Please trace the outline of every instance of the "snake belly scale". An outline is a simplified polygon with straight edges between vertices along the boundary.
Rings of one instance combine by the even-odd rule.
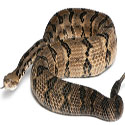
[[[104,72],[107,68],[111,66],[114,61],[116,53],[117,47],[117,42],[114,24],[109,16],[103,13],[98,12],[93,10],[85,9],[71,9],[62,10],[55,14],[50,20],[46,28],[43,38],[35,43],[21,58],[17,67],[13,72],[8,74],[4,79],[4,87],[8,89],[12,89],[16,88],[18,84],[25,72],[31,64],[33,64],[31,72],[31,86],[33,94],[40,104],[47,109],[53,112],[66,115],[87,115],[92,116],[108,121],[114,121],[120,118],[122,114],[123,110],[123,103],[122,99],[118,94],[120,87],[122,82],[125,77],[125,74],[114,84],[111,91],[110,98],[106,97],[99,92],[91,88],[85,86],[72,83],[62,80],[62,78],[77,77],[87,77],[96,76]]]

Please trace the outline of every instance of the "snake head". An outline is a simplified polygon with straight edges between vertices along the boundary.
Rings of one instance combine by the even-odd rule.
[[[4,77],[3,84],[4,84],[4,88],[10,90],[15,90],[17,87],[17,83],[18,85],[19,80],[18,76],[13,72],[11,73],[10,73]]]

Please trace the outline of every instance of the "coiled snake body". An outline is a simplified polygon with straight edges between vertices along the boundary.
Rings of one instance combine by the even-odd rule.
[[[82,85],[74,84],[63,80],[60,78],[69,77],[86,77],[95,76],[100,74],[106,70],[107,68],[111,66],[115,58],[116,52],[116,43],[117,45],[115,30],[114,25],[110,17],[102,13],[95,11],[87,9],[66,9],[57,13],[52,17],[47,26],[43,38],[35,43],[23,56],[20,61],[17,67],[13,72],[8,74],[4,79],[4,87],[9,89],[13,89],[17,86],[20,80],[29,66],[29,65],[33,64],[31,74],[31,83],[32,91],[34,95],[40,104],[47,109],[57,113],[68,115],[88,115],[96,117],[108,121],[113,121],[119,119],[122,114],[123,110],[123,102],[121,98],[118,94],[120,87],[121,83],[125,76],[125,74],[115,83],[111,91],[110,98],[106,97],[97,91],[91,88]]]

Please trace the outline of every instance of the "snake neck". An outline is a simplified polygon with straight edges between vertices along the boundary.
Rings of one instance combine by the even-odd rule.
[[[20,60],[18,65],[16,69],[12,72],[8,74],[4,77],[4,82],[3,80],[4,84],[4,88],[6,89],[13,90],[16,88],[17,88],[18,85],[21,79],[24,75],[27,70],[32,63],[33,65],[33,63],[35,60],[37,55],[42,48],[43,50],[43,48],[46,44],[46,42],[42,39],[38,41],[25,53],[24,54]]]

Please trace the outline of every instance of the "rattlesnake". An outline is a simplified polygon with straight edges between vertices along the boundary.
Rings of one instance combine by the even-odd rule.
[[[33,64],[31,72],[31,86],[33,94],[40,104],[47,109],[53,112],[66,115],[87,115],[92,116],[108,121],[113,121],[119,119],[122,114],[123,110],[123,102],[121,98],[118,94],[121,84],[121,83],[125,77],[124,73],[120,80],[116,81],[111,91],[110,98],[106,97],[97,91],[91,88],[85,86],[67,82],[61,79],[66,77],[87,77],[96,76],[104,72],[107,68],[111,66],[114,61],[116,53],[117,42],[114,24],[109,16],[103,13],[98,12],[93,10],[85,9],[71,9],[73,8],[60,11],[53,16],[50,20],[46,28],[45,33],[42,39],[38,41],[23,55],[17,67],[13,72],[8,74],[4,79],[4,84],[3,88],[10,89],[15,89],[25,72],[31,64]]]

